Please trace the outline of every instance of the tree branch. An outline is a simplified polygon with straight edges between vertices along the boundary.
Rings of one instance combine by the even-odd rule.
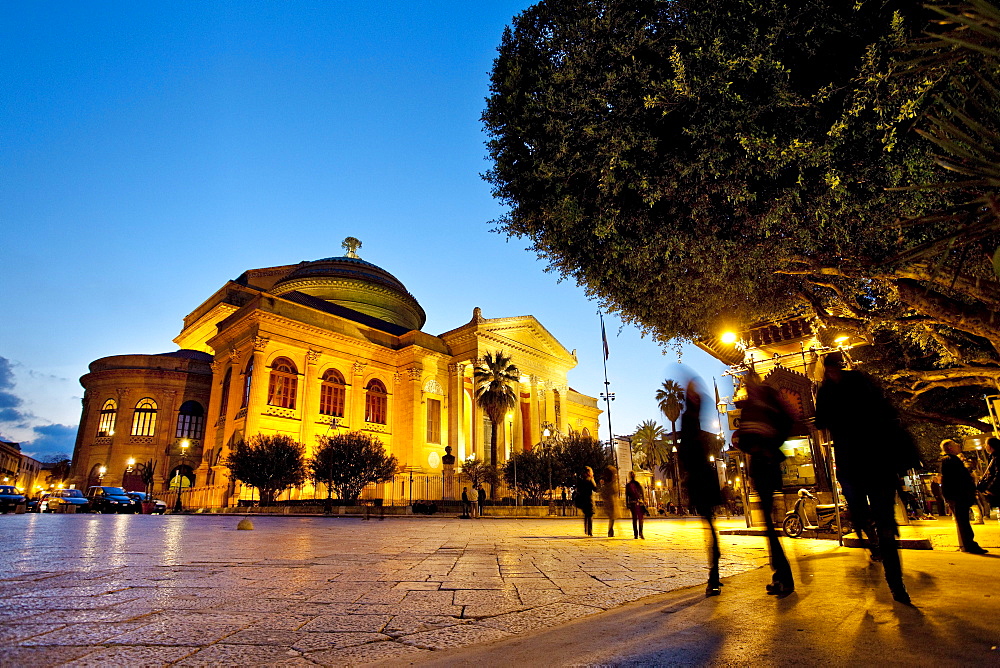
[[[907,409],[903,409],[901,412],[910,417],[929,422],[946,425],[958,425],[972,427],[984,433],[991,432],[993,428],[988,424],[978,420],[953,416],[932,412]]]

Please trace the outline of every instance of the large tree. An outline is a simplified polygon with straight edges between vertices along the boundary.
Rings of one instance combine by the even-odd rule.
[[[261,504],[265,506],[273,504],[276,497],[285,490],[301,484],[305,481],[306,473],[304,458],[304,446],[287,435],[256,435],[247,440],[240,440],[234,446],[225,463],[230,470],[233,477],[259,490]]]
[[[669,458],[669,447],[662,438],[666,435],[665,429],[653,420],[646,420],[638,425],[632,437],[633,450],[638,460],[646,468],[652,469],[665,461]]]
[[[391,481],[400,467],[396,457],[387,453],[383,444],[378,438],[361,432],[345,432],[329,436],[318,437],[318,446],[308,465],[310,475],[316,483],[324,483],[327,487],[327,512],[329,512],[331,491],[336,491],[339,498],[348,502],[355,502],[366,485]]]
[[[925,226],[898,223],[951,207],[962,195],[936,188],[893,190],[944,181],[932,144],[913,131],[936,95],[961,87],[959,65],[944,59],[933,64],[930,75],[903,63],[913,55],[903,48],[921,35],[929,16],[919,0],[859,2],[852,0],[546,0],[521,13],[504,35],[492,73],[492,92],[484,116],[493,166],[486,176],[509,211],[497,224],[502,233],[526,238],[554,270],[584,286],[590,295],[661,340],[703,338],[770,319],[805,314],[816,316],[824,343],[848,332],[869,342],[863,361],[898,393],[908,414],[929,420],[975,425],[984,411],[950,395],[994,386],[1000,377],[1000,289],[988,265],[995,238],[935,258],[900,259],[900,251],[939,237],[957,222],[946,218]]]
[[[502,350],[495,353],[485,353],[482,361],[476,364],[473,371],[476,402],[489,418],[491,422],[490,453],[490,463],[494,466],[499,466],[498,451],[498,435],[507,412],[516,407],[517,399],[513,384],[520,380],[520,373],[509,357]]]

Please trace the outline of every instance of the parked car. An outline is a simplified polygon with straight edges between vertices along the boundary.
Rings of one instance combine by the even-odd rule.
[[[75,489],[61,489],[44,494],[40,500],[38,506],[38,512],[60,512],[60,506],[64,505],[76,507],[75,512],[88,512],[90,503],[88,499],[84,496],[81,490]]]
[[[7,485],[0,485],[0,512],[16,511],[17,505],[26,505],[26,498],[23,494],[19,492],[15,486]]]
[[[153,508],[150,514],[164,514],[167,508],[166,503],[159,499],[155,499],[150,495],[145,492],[127,492],[128,496],[139,502],[140,506],[144,503],[153,503]]]
[[[134,513],[141,512],[140,502],[132,498],[120,487],[94,486],[88,489],[86,496],[90,504],[89,508],[90,512],[103,513]]]

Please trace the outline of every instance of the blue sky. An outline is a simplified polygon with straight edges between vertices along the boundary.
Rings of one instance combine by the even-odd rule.
[[[573,388],[595,396],[604,388],[597,306],[570,282],[559,282],[518,238],[510,240],[490,230],[501,210],[479,175],[488,168],[480,117],[488,91],[488,74],[503,28],[528,2],[403,2],[55,2],[7,3],[0,26],[0,215],[5,253],[4,286],[0,296],[0,436],[40,455],[71,451],[83,393],[78,381],[90,361],[106,355],[171,351],[183,317],[225,282],[250,268],[285,264],[342,254],[341,240],[349,235],[362,239],[361,257],[394,273],[429,314],[425,330],[436,335],[468,321],[476,305],[489,317],[534,314],[568,349],[577,349],[581,365],[569,375]],[[677,359],[611,316],[607,322],[611,356],[607,370],[617,399],[612,406],[613,431],[628,434],[640,420],[658,418],[653,393],[663,378],[674,373]],[[698,350],[686,349],[683,361],[706,376],[719,375],[723,368]]]

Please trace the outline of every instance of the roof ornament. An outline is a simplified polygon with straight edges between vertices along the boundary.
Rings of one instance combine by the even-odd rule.
[[[348,236],[342,243],[342,247],[346,250],[346,257],[351,258],[360,259],[356,252],[362,245],[362,243],[358,238]]]
[[[481,308],[477,306],[474,308],[471,323],[482,323],[486,320],[483,318]]]

